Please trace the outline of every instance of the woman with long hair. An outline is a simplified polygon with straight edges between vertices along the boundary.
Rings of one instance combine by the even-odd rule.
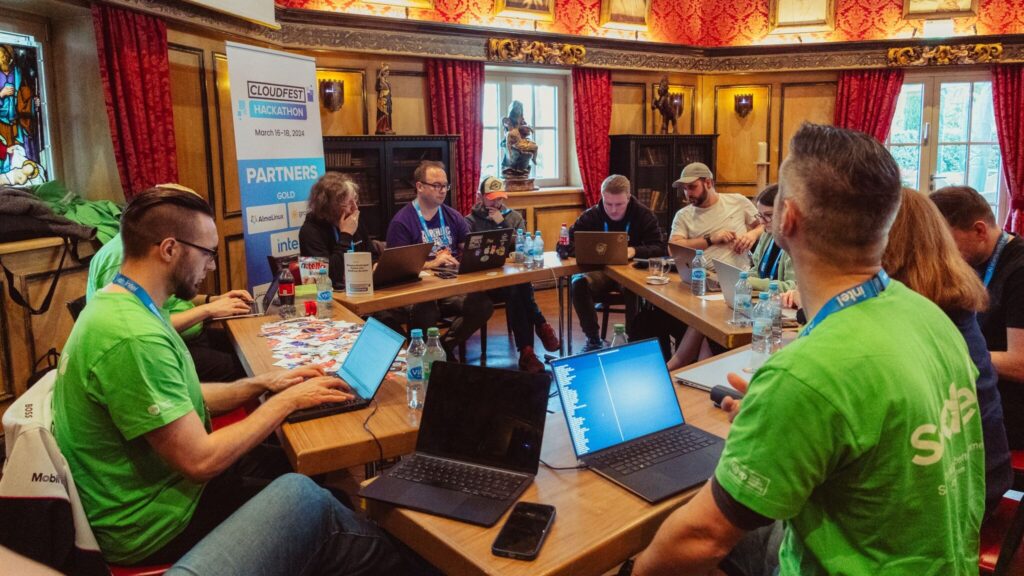
[[[371,252],[374,261],[379,256],[379,252],[360,222],[358,185],[348,175],[329,171],[312,186],[307,204],[307,214],[299,233],[300,255],[327,258],[329,263],[328,273],[335,287],[340,288],[344,286],[344,255],[350,248],[358,252]]]

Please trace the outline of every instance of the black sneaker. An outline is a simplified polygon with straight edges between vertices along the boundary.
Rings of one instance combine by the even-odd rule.
[[[603,349],[605,347],[605,343],[602,339],[598,338],[588,338],[587,341],[582,350],[585,353]]]

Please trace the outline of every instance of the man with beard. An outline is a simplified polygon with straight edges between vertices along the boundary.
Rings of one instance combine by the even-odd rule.
[[[96,293],[75,324],[62,355],[52,403],[55,438],[72,471],[82,504],[105,559],[121,565],[175,563],[194,574],[290,574],[300,567],[313,567],[325,573],[403,573],[407,570],[392,543],[375,526],[361,519],[305,476],[284,473],[262,488],[248,481],[247,475],[262,463],[249,454],[295,410],[353,397],[343,382],[314,367],[277,371],[215,386],[200,384],[190,354],[161,307],[171,293],[185,301],[195,296],[199,283],[214,268],[218,235],[210,206],[198,196],[177,189],[155,188],[142,193],[127,206],[122,219],[123,264],[111,284]],[[229,411],[265,392],[272,395],[241,422],[210,432],[210,413]]]
[[[745,270],[751,266],[749,251],[757,242],[764,228],[759,224],[757,211],[753,203],[740,194],[720,194],[716,191],[712,171],[704,164],[696,162],[686,166],[673,187],[683,189],[690,204],[681,209],[674,217],[671,230],[670,243],[703,250],[709,265],[713,259],[718,259]]]

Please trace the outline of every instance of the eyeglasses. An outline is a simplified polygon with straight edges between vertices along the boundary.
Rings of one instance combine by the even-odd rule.
[[[174,240],[183,244],[201,251],[212,261],[217,261],[218,251],[215,249],[210,249],[187,241],[176,238]]]
[[[773,218],[773,214],[766,214],[758,213],[756,218],[762,222],[762,223],[767,224],[771,223]]]
[[[439,192],[444,191],[446,192],[450,190],[451,186],[449,183],[432,183],[420,181],[419,183],[432,188],[435,192]]]

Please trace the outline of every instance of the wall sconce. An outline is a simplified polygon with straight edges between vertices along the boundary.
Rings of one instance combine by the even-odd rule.
[[[734,97],[734,108],[736,113],[742,118],[748,115],[753,109],[753,94],[736,94]]]
[[[321,101],[324,107],[331,112],[336,112],[341,109],[344,103],[344,82],[340,80],[333,80],[323,79],[319,81],[319,90]]]

